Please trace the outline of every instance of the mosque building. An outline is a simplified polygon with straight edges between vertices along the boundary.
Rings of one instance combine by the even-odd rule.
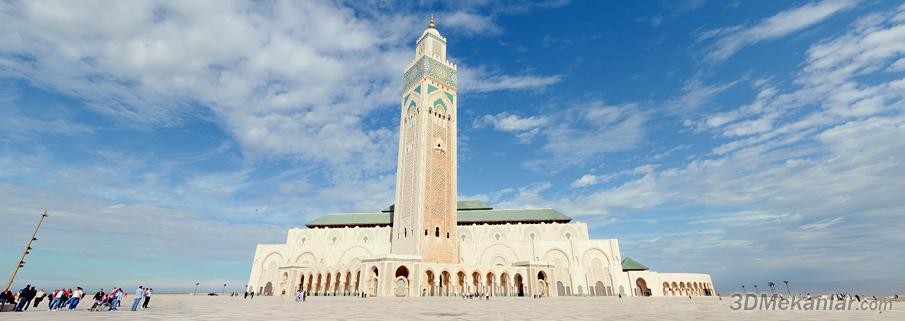
[[[477,200],[457,200],[457,66],[446,59],[446,39],[438,32],[432,19],[417,41],[414,60],[406,67],[401,101],[395,203],[380,211],[365,213],[327,214],[308,223],[305,228],[290,228],[285,244],[257,244],[248,283],[250,290],[262,295],[289,293],[302,289],[311,295],[336,296],[365,294],[378,297],[455,296],[470,293],[499,296],[714,296],[711,275],[698,273],[659,273],[628,257],[623,257],[617,239],[591,239],[586,225],[550,208],[498,209]]]

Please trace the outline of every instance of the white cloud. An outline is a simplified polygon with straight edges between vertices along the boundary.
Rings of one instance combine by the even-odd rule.
[[[186,119],[205,118],[217,123],[235,138],[244,152],[252,156],[301,159],[368,172],[385,172],[394,169],[392,147],[395,142],[393,124],[373,125],[364,121],[371,113],[396,105],[402,84],[399,73],[413,56],[412,43],[426,25],[426,17],[405,12],[382,14],[363,4],[359,12],[327,2],[303,2],[281,1],[262,3],[232,1],[164,2],[140,1],[133,2],[72,4],[67,2],[3,2],[0,9],[0,64],[5,75],[28,80],[36,85],[84,100],[89,106],[130,126],[149,128],[178,125]],[[472,79],[466,73],[461,76],[465,91],[534,90],[559,82],[561,76],[508,75],[500,72],[488,73],[478,70]],[[476,15],[463,6],[438,20],[467,34],[486,35],[502,32],[489,16]],[[364,158],[369,164],[356,164]]]
[[[716,29],[716,32],[706,32],[702,35],[705,39],[719,34],[719,36],[714,45],[708,50],[707,59],[714,61],[725,60],[744,47],[763,41],[779,38],[821,22],[837,13],[849,9],[858,3],[854,0],[824,0],[818,2],[814,2],[780,12],[751,26],[740,26]]]
[[[494,35],[502,32],[502,28],[496,24],[491,16],[483,15],[461,11],[457,11],[452,13],[442,15],[442,20],[439,21],[444,28],[448,26],[451,28],[463,30],[467,33],[475,34]]]
[[[49,117],[41,118],[24,115],[10,108],[0,110],[0,133],[4,134],[0,141],[6,141],[12,139],[19,141],[26,140],[34,140],[40,136],[47,134],[69,136],[73,136],[94,133],[94,128],[86,125],[62,118],[56,117]]]
[[[459,65],[459,76],[460,92],[467,93],[483,93],[495,91],[512,90],[542,90],[549,86],[559,83],[563,79],[562,75],[543,76],[537,75],[507,75],[496,72],[488,71],[488,68],[484,66],[479,66],[475,68]]]
[[[620,171],[612,174],[601,175],[587,174],[572,182],[571,187],[576,188],[586,187],[608,182],[612,180],[628,176],[634,176],[646,174],[653,172],[656,168],[656,166],[648,164],[639,166],[632,169]]]
[[[656,263],[668,264],[677,269],[688,268],[713,271],[718,279],[752,283],[751,273],[785,275],[798,278],[799,287],[829,291],[843,287],[888,293],[902,286],[902,282],[880,279],[898,273],[895,268],[905,263],[901,257],[887,255],[885,249],[905,246],[901,233],[905,223],[898,218],[905,210],[901,195],[905,187],[905,96],[901,74],[888,74],[890,67],[905,56],[905,19],[897,18],[905,13],[905,5],[896,11],[869,16],[856,22],[846,33],[812,44],[793,84],[781,88],[768,81],[757,81],[758,96],[749,104],[708,116],[692,124],[719,134],[728,141],[711,152],[690,157],[687,163],[646,172],[615,187],[575,189],[572,194],[552,196],[545,201],[564,212],[595,223],[604,220],[632,219],[645,220],[660,227],[653,232],[622,240],[625,252],[644,253]],[[864,269],[858,274],[880,276],[860,278],[852,275],[846,264],[877,257],[884,262]],[[607,181],[607,175],[588,174],[571,183],[577,188]],[[673,210],[703,212],[688,225],[686,216],[670,217]],[[726,253],[727,257],[712,262],[713,253]],[[809,274],[794,272],[805,269]]]
[[[636,147],[642,140],[644,136],[644,126],[650,116],[634,104],[628,104],[611,106],[596,101],[585,106],[568,109],[561,114],[554,125],[542,131],[547,139],[543,149],[554,155],[559,166],[564,166],[581,163],[594,157],[609,153],[629,150]],[[554,164],[534,164],[537,168],[555,165]]]
[[[603,177],[591,174],[587,174],[572,182],[571,186],[574,188],[586,187],[587,186],[595,185],[601,181]]]
[[[475,119],[475,127],[491,126],[495,130],[512,133],[518,137],[520,141],[527,142],[531,140],[538,134],[542,127],[547,125],[549,121],[548,117],[538,116],[534,116],[522,117],[506,112],[495,115],[485,115]]]
[[[682,89],[682,94],[666,102],[665,106],[668,112],[675,114],[686,114],[700,109],[704,107],[716,98],[721,93],[734,87],[740,81],[734,81],[721,84],[709,85],[703,84],[700,79],[696,78],[686,81]]]
[[[644,126],[650,115],[635,104],[607,105],[598,100],[543,116],[520,116],[504,113],[493,115],[484,115],[476,119],[475,127],[491,125],[497,130],[514,134],[519,141],[526,143],[533,141],[538,135],[545,138],[542,149],[553,157],[547,159],[539,159],[526,162],[522,164],[533,170],[546,172],[560,170],[566,167],[582,163],[608,153],[630,150],[640,143],[644,134]]]

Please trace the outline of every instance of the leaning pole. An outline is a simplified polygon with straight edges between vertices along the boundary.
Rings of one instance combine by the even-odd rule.
[[[26,256],[32,248],[31,247],[33,241],[36,240],[36,235],[43,221],[48,215],[47,210],[45,210],[42,214],[31,236],[24,249],[11,274],[4,288],[8,289],[12,284],[16,276],[19,269],[24,266],[25,261],[24,260]]]

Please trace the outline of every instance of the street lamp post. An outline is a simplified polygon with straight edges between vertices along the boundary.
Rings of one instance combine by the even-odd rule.
[[[743,293],[746,294],[747,294],[747,293],[745,289],[745,285],[741,285],[742,289],[743,289]]]
[[[227,286],[227,284],[223,284],[223,289],[221,293],[221,295],[225,295],[225,289]]]
[[[753,284],[756,294],[760,295],[759,294],[759,293],[757,289],[757,285],[755,284],[754,286]]]
[[[787,281],[783,281],[785,284],[786,285],[789,296],[791,296],[792,295],[789,287],[789,281],[785,280]]]
[[[196,282],[195,285],[194,292],[193,290],[193,295],[196,295],[197,293],[197,289],[200,284],[201,283]]]
[[[775,283],[771,281],[772,282],[768,282],[768,286],[769,286],[771,290],[771,294],[773,295],[777,294],[775,292]]]
[[[14,268],[4,288],[8,289],[12,284],[17,274],[19,269],[23,267],[25,263],[24,258],[25,260],[26,255],[30,253],[31,247],[33,241],[37,240],[36,235],[43,221],[48,215],[46,209],[41,215],[40,219],[35,228],[21,255]]]

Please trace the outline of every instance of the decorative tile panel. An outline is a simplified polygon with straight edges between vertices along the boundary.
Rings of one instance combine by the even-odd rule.
[[[423,56],[413,65],[404,74],[406,90],[412,86],[423,77],[429,77],[438,82],[453,88],[457,88],[457,75],[456,70],[434,59],[427,56]]]

